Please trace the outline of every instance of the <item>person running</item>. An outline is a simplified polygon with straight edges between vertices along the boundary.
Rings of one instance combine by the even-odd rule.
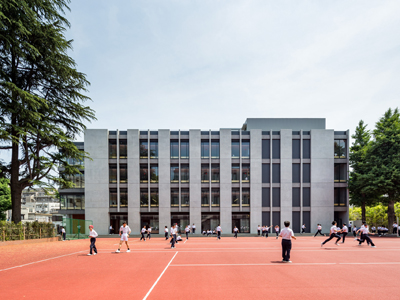
[[[333,220],[332,225],[333,225],[330,230],[330,237],[328,239],[321,243],[321,247],[323,247],[323,245],[334,238],[337,238],[337,242],[336,240],[335,245],[339,245],[338,242],[339,242],[341,238],[340,235],[337,234],[341,232],[340,230],[339,232],[336,226],[338,224],[334,221]]]
[[[261,227],[259,224],[257,228],[258,236],[260,236],[261,232]]]
[[[220,225],[218,225],[216,229],[217,233],[217,240],[220,240],[221,238],[221,234],[222,230]]]
[[[164,230],[165,234],[165,240],[168,240],[168,228],[166,225]]]
[[[234,232],[234,237],[236,238],[239,236],[237,236],[239,229],[235,226],[233,230]]]
[[[176,228],[176,224],[172,226],[170,230],[171,239],[170,244],[171,242],[171,249],[174,249],[175,248],[176,238],[177,229]]]
[[[262,237],[264,237],[265,233],[265,226],[263,225],[261,230],[262,234]]]
[[[276,225],[274,229],[275,229],[276,233],[276,239],[278,239],[279,235],[279,228],[280,230],[279,225]]]
[[[120,249],[122,245],[122,244],[124,241],[127,247],[127,252],[130,252],[129,244],[128,243],[128,239],[131,232],[131,230],[125,221],[124,223],[123,221],[123,225],[120,227],[119,232],[120,237],[121,237],[118,250],[117,249],[116,253],[120,253]]]
[[[305,233],[305,232],[306,227],[304,223],[302,226],[302,229],[301,234]]]
[[[342,229],[342,242],[340,243],[344,244],[346,236],[347,236],[348,232],[348,226],[347,228],[346,223],[344,223]]]
[[[98,236],[97,232],[92,228],[94,228],[93,225],[89,225],[89,230],[90,230],[89,234],[90,242],[90,254],[89,252],[88,256],[94,255],[97,255],[97,249],[95,245],[96,239],[97,235]],[[94,254],[93,252],[94,249]]]
[[[146,226],[142,226],[144,227],[141,229],[141,236],[140,241],[143,240],[145,241],[146,240],[145,235],[145,234],[147,231]]]
[[[373,242],[369,236],[369,228],[366,222],[364,222],[364,227],[359,229],[362,231],[362,239],[359,239],[359,244],[357,245],[361,246],[361,244],[365,241],[367,241],[368,246],[370,243],[371,247],[376,248],[375,244]]]
[[[192,229],[192,234],[195,234],[196,227],[194,223],[193,222]]]
[[[364,234],[364,230],[366,226],[368,227],[366,223],[367,222],[363,222],[361,227],[360,228],[357,232],[358,233],[360,233],[360,239],[355,239],[361,243],[359,245],[365,241]],[[367,244],[370,245],[369,239],[368,241],[367,239]]]
[[[188,236],[190,232],[190,225],[187,225],[185,229],[186,236],[186,240],[188,240]]]
[[[282,237],[282,258],[283,258],[282,262],[287,263],[291,263],[290,257],[290,253],[292,245],[291,242],[291,238],[296,239],[293,232],[289,227],[290,226],[290,222],[288,221],[284,221],[285,228],[280,232],[279,237]]]
[[[317,231],[314,236],[315,237],[319,234],[323,236],[324,236],[326,235],[322,234],[321,229],[322,231],[322,227],[321,224],[318,224],[317,227]]]
[[[151,238],[151,233],[152,229],[150,226],[147,230],[147,234],[146,238],[150,240]]]
[[[265,235],[265,237],[268,238],[269,231],[272,226],[273,225],[268,226],[270,227],[266,226]]]

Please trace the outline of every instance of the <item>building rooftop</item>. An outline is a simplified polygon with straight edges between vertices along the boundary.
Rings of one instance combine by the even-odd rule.
[[[294,130],[306,130],[308,131],[312,129],[326,129],[326,118],[247,118],[242,128],[243,130],[260,129],[264,131],[273,130],[289,129]]]

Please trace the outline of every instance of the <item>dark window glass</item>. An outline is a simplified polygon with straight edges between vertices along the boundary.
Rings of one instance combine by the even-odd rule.
[[[295,159],[300,159],[300,140],[298,139],[293,139],[292,142],[292,158]]]
[[[239,182],[240,176],[240,166],[235,164],[233,165],[232,166],[232,182]]]
[[[292,131],[292,135],[300,135],[300,131]]]
[[[262,158],[265,159],[270,159],[270,140],[262,140]]]
[[[140,206],[143,207],[148,207],[149,203],[148,202],[148,189],[140,189]]]
[[[212,193],[211,204],[213,206],[220,206],[220,193],[219,189],[212,189]]]
[[[148,141],[146,140],[140,140],[140,158],[147,158],[148,156]]]
[[[248,164],[243,164],[242,167],[242,182],[250,182],[250,165]]]
[[[303,164],[303,183],[310,183],[310,164]]]
[[[303,135],[310,135],[310,131],[303,131]]]
[[[250,206],[250,189],[248,188],[243,188],[242,191],[242,206]]]
[[[209,141],[202,141],[201,144],[201,158],[209,158]]]
[[[150,157],[153,158],[158,158],[158,141],[150,141]]]
[[[181,165],[181,182],[184,183],[188,183],[189,181],[189,165]]]
[[[280,164],[272,164],[272,183],[280,183]]]
[[[346,206],[347,190],[346,188],[335,188],[334,191],[334,206]]]
[[[158,189],[151,189],[150,192],[151,200],[151,204],[150,202],[151,207],[158,207],[159,205],[159,200]]]
[[[209,206],[209,189],[205,188],[201,189],[201,206]]]
[[[201,135],[209,135],[209,131],[201,131]]]
[[[275,188],[275,186],[272,190],[272,206],[275,207],[280,207],[280,188]]]
[[[140,135],[148,135],[148,131],[140,131]]]
[[[231,144],[232,150],[232,158],[239,158],[240,156],[240,144],[238,140],[232,140],[232,146]]]
[[[117,183],[117,165],[110,165],[109,168],[109,182],[112,183]]]
[[[280,159],[280,140],[275,139],[273,140],[272,141],[272,158],[275,159]]]
[[[346,140],[341,140],[343,139],[337,140],[335,138],[334,143],[334,158],[346,158],[347,154],[346,144]]]
[[[293,211],[292,214],[292,219],[293,225],[292,229],[294,233],[300,233],[301,224],[299,223],[301,222],[300,217],[300,211]]]
[[[232,206],[239,206],[240,204],[239,200],[240,196],[240,190],[237,188],[233,188],[232,191]]]
[[[250,156],[250,141],[242,141],[242,158],[249,158]]]
[[[310,218],[310,211],[303,211],[303,223],[306,227],[305,231],[306,233],[310,233],[311,232],[310,225],[311,227]]]
[[[170,135],[179,135],[179,131],[172,131],[171,130]]]
[[[306,159],[310,159],[310,140],[308,139],[304,139],[303,142],[303,158]]]
[[[120,147],[119,151],[119,155],[121,159],[126,159],[127,157],[127,140],[125,139],[120,139],[119,142],[119,147]]]
[[[171,158],[179,158],[179,142],[177,141],[171,141],[170,144]]]
[[[120,191],[120,208],[127,208],[128,206],[128,193],[127,189],[121,188]]]
[[[238,131],[231,131],[231,135],[240,135],[240,132]]]
[[[189,194],[189,189],[188,189],[184,188],[186,189],[181,189],[181,206],[184,207],[189,207],[190,203],[190,197],[189,199],[190,192]]]
[[[233,230],[235,226],[238,228],[240,233],[250,233],[250,214],[248,213],[238,213],[234,212],[233,214],[232,212],[232,233],[234,232]]]
[[[202,164],[201,167],[201,182],[209,182],[209,165],[207,164]]]
[[[117,158],[117,141],[114,139],[110,140],[109,141],[109,157],[110,159],[114,159]]]
[[[150,168],[150,182],[153,183],[158,183],[158,166],[154,165],[151,165]]]
[[[280,221],[280,212],[278,212],[274,211],[273,213],[272,211],[272,224],[273,226],[277,225],[281,226]],[[271,229],[271,230],[275,231],[272,229]],[[280,229],[282,229],[281,227]]]
[[[219,131],[211,131],[211,135],[219,135]]]
[[[109,194],[109,207],[112,208],[117,208],[117,189],[110,189]]]
[[[250,131],[242,131],[242,135],[250,135]]]
[[[300,188],[298,187],[294,187],[296,188],[292,188],[292,206],[295,207],[300,207]]]
[[[140,167],[140,182],[143,183],[147,183],[148,181],[148,165],[146,164],[141,164]]]
[[[220,224],[220,220],[219,213],[202,213],[201,216],[201,229],[202,231],[207,230],[211,230],[215,228]]]
[[[214,163],[211,167],[211,179],[213,183],[215,183],[219,182],[220,178],[220,174],[219,165],[214,165]]]
[[[262,164],[262,183],[270,183],[270,164]]]
[[[345,164],[334,164],[334,182],[347,182],[347,165]]]
[[[181,158],[189,158],[189,141],[181,141],[180,149],[181,151]]]
[[[300,164],[295,163],[297,164],[292,164],[292,182],[295,183],[300,183]]]
[[[158,135],[158,131],[150,131],[150,135]]]
[[[219,142],[220,141],[212,141],[211,144],[211,157],[214,158],[219,158],[220,149]]]
[[[181,131],[181,135],[189,135],[189,131]]]
[[[270,207],[270,188],[262,188],[262,207]]]
[[[171,165],[171,182],[174,182],[178,183],[179,181],[179,166],[177,165]]]
[[[310,207],[311,202],[310,199],[310,188],[308,187],[304,187],[303,190],[303,207]]]
[[[178,207],[179,205],[179,190],[177,189],[171,189],[171,207]]]
[[[120,183],[127,183],[128,180],[127,175],[127,165],[120,165]]]
[[[262,222],[263,226],[269,226],[271,225],[270,218],[270,212],[262,212]],[[268,232],[271,233],[271,231]]]

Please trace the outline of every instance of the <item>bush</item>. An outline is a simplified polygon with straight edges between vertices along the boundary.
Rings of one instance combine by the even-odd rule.
[[[6,241],[19,240],[30,239],[49,238],[55,236],[55,228],[52,223],[40,222],[28,222],[15,224],[12,222],[0,221],[0,241]]]

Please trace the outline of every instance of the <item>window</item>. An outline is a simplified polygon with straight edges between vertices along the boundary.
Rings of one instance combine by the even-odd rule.
[[[247,140],[243,140],[242,143],[242,158],[250,158],[250,141]]]
[[[240,204],[239,200],[240,196],[240,190],[237,188],[233,188],[232,191],[232,206],[239,206]]]
[[[303,139],[303,159],[310,159],[310,140],[308,139]]]
[[[111,140],[109,140],[109,158],[112,159],[116,159],[117,157],[117,143],[115,139]]]
[[[232,213],[232,233],[235,225],[238,228],[240,233],[250,233],[250,214],[248,213]]]
[[[201,167],[201,182],[209,182],[209,165],[207,164],[202,164]]]
[[[292,183],[300,183],[300,164],[299,164],[295,163],[297,164],[292,164]]]
[[[141,164],[140,167],[140,182],[143,183],[147,183],[148,181],[148,165],[146,164]]]
[[[335,188],[334,191],[334,206],[346,206],[347,191],[346,188]]]
[[[346,140],[341,140],[343,139],[337,140],[335,138],[334,143],[334,158],[346,158],[347,153],[346,144]]]
[[[121,188],[120,191],[120,208],[127,208],[128,206],[128,193],[127,189]]]
[[[203,188],[202,190],[201,188],[201,206],[209,206],[209,189],[207,189]]]
[[[189,195],[190,197],[189,189],[181,189],[181,206],[184,207],[189,207],[190,203],[190,202],[189,199],[190,201]]]
[[[211,158],[219,158],[220,149],[219,142],[220,141],[211,141]]]
[[[347,165],[345,164],[334,164],[334,182],[346,182],[347,180]]]
[[[183,165],[185,164],[181,165],[181,182],[184,183],[188,183],[189,181],[189,165]]]
[[[242,206],[250,206],[250,189],[248,188],[243,188],[242,191]]]
[[[158,189],[151,189],[150,194],[151,200],[151,204],[150,202],[151,207],[157,207],[159,206],[159,202]]]
[[[82,171],[81,170],[82,174],[73,174],[69,175],[65,174],[62,174],[62,178],[66,181],[73,184],[73,186],[72,187],[67,185],[67,183],[61,185],[63,189],[68,188],[84,188],[85,186],[85,177]]]
[[[177,189],[171,189],[171,207],[178,207],[179,205],[179,190]]]
[[[270,140],[262,140],[262,159],[270,159]]]
[[[303,183],[310,183],[310,164],[303,164]]]
[[[209,141],[201,141],[201,158],[209,158]]]
[[[242,182],[250,182],[250,165],[248,164],[243,164],[242,167]]]
[[[232,182],[239,182],[240,174],[240,166],[235,164],[236,165],[232,165]]]
[[[273,140],[272,141],[272,158],[275,159],[280,159],[280,140],[276,139],[275,139]]]
[[[213,206],[220,206],[220,194],[219,189],[212,189],[212,193],[211,204]]]
[[[292,158],[295,159],[300,159],[300,140],[298,139],[293,139],[292,142]]]
[[[262,164],[262,183],[270,183],[270,164]]]
[[[262,188],[262,207],[270,207],[270,188]]]
[[[155,140],[151,140],[150,143],[150,158],[158,158],[158,141]]]
[[[140,206],[143,207],[148,207],[149,203],[148,202],[148,189],[140,189]]]
[[[272,183],[280,183],[280,164],[272,164]]]
[[[171,182],[174,183],[178,183],[179,181],[179,166],[177,165],[171,165]]]
[[[127,157],[127,140],[125,139],[120,139],[119,142],[119,153],[120,159],[126,159]]]
[[[304,187],[303,190],[303,207],[310,207],[310,188],[308,187]]]
[[[127,183],[128,180],[127,175],[127,165],[120,165],[120,183]]]
[[[300,207],[300,188],[296,187],[294,188],[292,188],[292,207]]]
[[[239,140],[232,140],[232,146],[231,144],[232,152],[232,158],[239,158],[240,156],[240,145]]]
[[[110,189],[109,192],[109,207],[112,208],[117,208],[117,189]]]
[[[220,174],[219,165],[213,164],[211,167],[211,181],[214,183],[218,183],[220,179]]]
[[[148,141],[146,140],[140,140],[140,158],[148,158]]]
[[[171,141],[170,143],[170,147],[171,157],[172,159],[176,159],[179,158],[179,142],[177,141]]]
[[[153,183],[158,183],[158,166],[154,165],[151,165],[150,168],[150,182]]]
[[[117,165],[110,165],[109,168],[109,182],[112,183],[117,183]]]
[[[273,188],[272,191],[272,206],[275,207],[280,207],[280,188]]]
[[[180,153],[181,158],[189,158],[189,141],[185,141],[181,140],[181,143],[180,147],[181,155]]]

